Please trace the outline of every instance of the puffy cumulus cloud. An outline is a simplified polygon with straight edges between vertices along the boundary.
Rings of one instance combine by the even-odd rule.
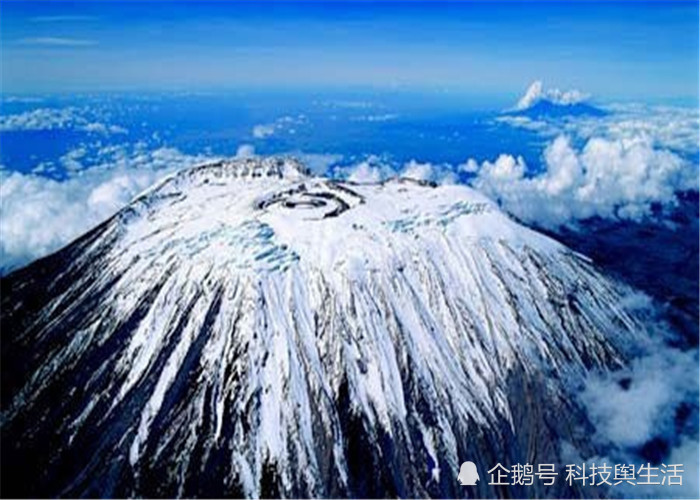
[[[514,110],[524,110],[529,108],[542,101],[547,101],[554,104],[563,105],[570,105],[579,103],[587,100],[590,96],[577,90],[562,91],[556,88],[548,89],[544,89],[542,81],[534,81],[528,88],[525,93],[520,99],[516,105]]]
[[[56,250],[106,218],[129,201],[130,197],[144,189],[158,178],[154,171],[106,174],[92,175],[86,179],[81,177],[62,182],[39,176],[13,173],[3,177],[0,189],[2,204],[0,255],[3,270],[11,269]]]
[[[361,162],[355,167],[347,177],[349,181],[359,183],[379,183],[382,179],[382,175],[379,168],[371,166],[368,162]]]
[[[398,170],[395,164],[387,157],[370,154],[361,160],[346,164],[337,164],[327,172],[330,176],[342,179],[347,179],[352,182],[365,183],[372,183],[381,182],[387,179],[398,175]]]
[[[124,147],[112,146],[99,151],[98,164],[74,173],[66,179],[61,181],[34,174],[0,171],[0,268],[4,273],[58,249],[113,214],[138,194],[163,176],[176,170],[207,160],[205,156],[193,156],[185,155],[174,149],[164,147],[150,152],[139,146],[129,149]]]
[[[336,167],[331,174],[341,178],[346,178],[352,182],[365,183],[372,183],[381,182],[393,177],[401,177],[421,181],[428,181],[440,184],[451,184],[457,182],[457,177],[450,164],[435,164],[428,162],[420,162],[416,160],[411,160],[401,165],[384,158],[375,155],[371,155],[362,161],[353,165]]]
[[[467,173],[476,174],[480,175],[475,183],[480,185],[481,179],[490,179],[494,182],[501,182],[511,180],[518,180],[523,178],[526,171],[527,167],[522,157],[516,157],[506,154],[502,154],[493,162],[485,161],[480,164],[475,160],[471,158],[458,168]]]
[[[333,166],[339,163],[343,158],[343,156],[339,154],[321,153],[306,153],[299,151],[291,152],[290,155],[298,159],[315,175],[328,175],[332,170]]]
[[[116,125],[110,125],[90,120],[85,111],[74,107],[66,107],[64,108],[41,108],[17,114],[0,116],[0,131],[30,131],[64,129],[78,130],[90,133],[107,135],[112,134],[124,134],[129,132],[124,128]]]
[[[472,184],[481,191],[495,199],[507,210],[520,219],[547,227],[554,228],[572,221],[596,216],[634,220],[639,220],[651,214],[653,204],[675,204],[677,191],[697,189],[698,171],[692,164],[668,150],[656,149],[650,141],[642,139],[628,141],[592,138],[580,149],[574,148],[567,136],[558,136],[544,151],[544,172],[528,176],[528,168],[523,158],[502,154],[494,162],[486,161],[480,164],[472,159],[461,166],[462,170],[473,174]]]
[[[414,160],[410,160],[404,167],[400,174],[403,177],[423,181],[427,181],[433,179],[434,175],[434,168],[432,164],[428,163],[420,163]]]

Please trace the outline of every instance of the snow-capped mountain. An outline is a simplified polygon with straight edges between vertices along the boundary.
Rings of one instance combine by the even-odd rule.
[[[602,276],[586,258],[506,217],[493,203],[470,188],[397,179],[378,184],[354,184],[310,176],[302,165],[291,159],[270,158],[224,161],[184,170],[160,182],[110,219],[60,251],[2,279],[2,487],[4,496],[215,496],[435,497],[570,495],[562,476],[554,486],[489,487],[487,470],[496,464],[559,463],[561,441],[590,451],[585,418],[569,394],[576,379],[592,366],[615,366],[625,358],[620,349],[633,333],[634,322],[620,307],[620,286]],[[464,460],[476,462],[482,479],[477,486],[461,487],[456,477]]]

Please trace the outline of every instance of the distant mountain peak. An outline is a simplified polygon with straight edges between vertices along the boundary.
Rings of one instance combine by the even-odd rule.
[[[515,106],[503,114],[512,115],[527,116],[533,118],[543,117],[576,116],[584,115],[599,116],[606,115],[605,111],[589,103],[590,96],[578,90],[563,91],[555,88],[545,88],[539,79],[531,84]]]

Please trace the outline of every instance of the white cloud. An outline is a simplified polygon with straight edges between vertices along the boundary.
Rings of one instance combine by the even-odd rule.
[[[122,127],[114,125],[106,125],[102,123],[96,122],[84,124],[80,129],[86,132],[105,134],[124,134],[128,133],[128,130]]]
[[[523,159],[501,154],[494,162],[485,161],[481,165],[469,160],[462,168],[477,172],[472,185],[496,200],[507,210],[520,219],[547,227],[555,227],[571,221],[595,216],[639,220],[650,214],[654,203],[673,204],[677,191],[697,189],[697,169],[687,161],[668,150],[656,149],[649,141],[642,138],[635,140],[613,140],[593,137],[578,151],[567,136],[558,136],[544,151],[544,172],[528,177],[528,168]]]
[[[270,136],[274,134],[275,130],[275,125],[257,125],[253,127],[253,136],[258,139],[263,139]]]
[[[185,155],[174,149],[164,148],[147,152],[141,145],[131,149],[111,145],[97,153],[100,164],[78,172],[61,181],[37,175],[14,172],[0,171],[0,268],[5,271],[25,264],[58,249],[110,216],[126,204],[135,196],[163,176],[173,171],[205,161],[206,157]],[[84,153],[79,150],[63,158],[82,159]]]
[[[700,128],[700,120],[698,116],[697,109],[676,107],[658,106],[625,105],[623,106],[610,106],[611,114],[598,120],[582,117],[578,120],[565,121],[564,130],[574,132],[578,137],[587,138],[598,136],[604,136],[615,140],[628,141],[645,140],[660,148],[666,148],[684,154],[697,154],[699,148],[698,135]]]
[[[60,157],[59,161],[66,171],[71,172],[75,172],[83,169],[85,167],[81,162],[85,157],[87,153],[87,149],[81,146],[72,150]]]
[[[549,89],[545,89],[541,81],[534,81],[528,88],[525,93],[518,102],[515,107],[516,110],[524,110],[529,108],[542,101],[546,101],[560,105],[570,105],[579,103],[588,99],[589,95],[583,93],[577,90],[562,91],[555,88]]]
[[[349,118],[351,121],[366,122],[371,122],[369,123],[378,122],[383,122],[392,121],[398,119],[399,115],[395,113],[385,113],[383,114],[362,115]]]
[[[674,420],[677,406],[688,399],[697,403],[698,381],[697,373],[698,363],[697,350],[683,351],[663,346],[657,346],[656,351],[650,355],[633,360],[629,368],[616,373],[593,377],[586,386],[581,398],[601,438],[611,441],[622,448],[637,449],[653,438],[665,433],[674,428]]]
[[[515,127],[533,131],[546,136],[555,135],[562,130],[541,119],[533,119],[529,117],[516,115],[517,116],[507,115],[496,117],[495,122],[506,124]]]
[[[348,165],[339,165],[333,168],[331,175],[340,178],[345,178],[351,181],[361,183],[367,183],[380,182],[394,176],[398,175],[397,170],[386,157],[374,155],[369,155],[359,162]]]
[[[80,39],[61,37],[29,37],[17,40],[17,43],[21,45],[44,47],[81,47],[94,46],[98,44],[97,40],[85,39]]]
[[[247,144],[242,144],[237,148],[236,157],[239,158],[250,158],[255,156],[255,149],[253,145]]]
[[[673,492],[675,497],[697,498],[700,493],[700,445],[697,438],[689,437],[682,440],[680,444],[672,449],[668,459],[668,463],[673,464],[683,464],[685,473],[682,488],[678,491]],[[658,499],[668,494],[668,489],[661,487],[656,487],[654,494]],[[632,491],[630,496],[635,495]]]
[[[51,109],[47,108],[38,109],[18,114],[0,116],[0,131],[27,130],[41,130],[67,128],[71,127],[75,121],[75,113],[74,108]]]
[[[516,105],[515,109],[527,109],[540,100],[542,93],[542,81],[534,81],[528,88],[525,93],[520,99]]]
[[[308,124],[308,118],[303,114],[299,114],[295,116],[290,116],[288,115],[277,118],[273,123],[255,125],[252,130],[253,137],[257,139],[264,139],[276,134],[282,133],[295,134],[298,126],[303,126]]]
[[[590,373],[579,395],[579,400],[595,430],[592,437],[596,447],[604,456],[581,456],[587,463],[634,464],[638,467],[650,461],[649,449],[652,443],[656,443],[654,453],[664,464],[683,464],[683,486],[667,486],[616,485],[614,492],[622,497],[641,498],[697,498],[700,471],[698,467],[698,423],[697,419],[699,391],[698,348],[683,350],[667,345],[676,336],[663,318],[664,314],[647,295],[633,292],[619,305],[643,319],[644,332],[632,348],[636,355],[621,369],[610,372]],[[577,450],[565,450],[575,455]]]
[[[700,483],[699,460],[700,444],[698,440],[697,417],[698,393],[698,350],[682,351],[661,345],[656,347],[656,352],[632,361],[629,368],[610,374],[593,376],[585,386],[581,399],[588,416],[595,428],[594,440],[605,452],[604,456],[586,457],[586,463],[633,464],[637,467],[648,463],[650,457],[642,451],[651,443],[656,441],[663,465],[679,464],[682,471],[682,485],[617,485],[614,491],[623,498],[697,498]],[[691,421],[690,429],[679,430],[677,421],[678,409],[684,406],[694,409],[688,417]]]
[[[683,154],[697,154],[699,146],[698,141],[698,134],[700,127],[700,120],[696,108],[689,108],[665,106],[652,106],[636,104],[627,104],[623,105],[609,105],[603,109],[609,113],[602,116],[582,116],[542,117],[535,119],[524,116],[513,116],[507,115],[496,117],[495,122],[532,131],[543,137],[552,138],[562,134],[566,134],[577,140],[585,140],[597,137],[603,137],[614,140],[629,141],[645,140],[652,143],[654,147],[670,149]]]
[[[507,209],[524,220],[552,227],[570,220],[593,216],[616,217],[638,220],[650,212],[653,203],[674,204],[677,190],[698,190],[697,158],[699,151],[700,118],[694,108],[626,104],[607,106],[605,116],[573,116],[530,118],[522,116],[500,116],[497,122],[529,130],[551,142],[544,156],[545,172],[529,178],[525,167],[509,170],[514,182],[509,185],[495,176],[490,161],[480,165],[470,162],[471,173],[478,172],[474,182],[490,195],[500,200]],[[556,185],[567,175],[572,175],[570,187]],[[467,163],[461,168],[467,172]]]
[[[465,163],[458,166],[458,170],[470,174],[474,174],[478,172],[481,167],[478,162],[474,159],[470,157]]]
[[[300,160],[314,175],[326,175],[331,167],[339,162],[343,159],[343,156],[338,154],[320,153],[306,153],[299,151],[291,152],[289,154]]]
[[[360,162],[348,176],[348,181],[359,183],[376,183],[382,181],[382,175],[379,168],[371,166],[368,162]]]
[[[405,165],[403,170],[400,175],[403,177],[417,180],[426,181],[432,179],[434,175],[432,163],[420,163],[414,160],[411,160]]]
[[[370,155],[364,160],[351,166],[339,167],[333,172],[336,176],[342,177],[354,182],[365,183],[380,182],[393,177],[401,177],[421,181],[431,181],[440,184],[454,184],[458,179],[449,164],[436,164],[411,160],[401,166],[392,163],[386,158],[374,155]]]
[[[88,119],[86,111],[73,107],[59,108],[41,108],[17,114],[0,116],[0,131],[28,131],[64,129],[80,130],[89,133],[94,133],[106,135],[111,134],[125,134],[129,132],[124,128],[114,125],[109,125]]]

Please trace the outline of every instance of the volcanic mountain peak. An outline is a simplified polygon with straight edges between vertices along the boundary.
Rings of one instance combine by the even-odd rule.
[[[480,241],[504,242],[520,247],[527,245],[542,251],[566,250],[553,241],[514,223],[485,197],[464,186],[436,186],[407,179],[395,179],[375,184],[357,184],[310,176],[304,166],[294,160],[268,158],[225,161],[203,165],[173,175],[145,193],[120,214],[123,222],[121,242],[126,254],[138,254],[141,258],[150,256],[185,255],[193,262],[203,258],[222,266],[232,265],[242,270],[276,269],[302,258],[305,264],[334,269],[344,266],[366,268],[393,267],[391,260],[411,253],[422,252],[442,239],[457,235],[461,245],[472,245]]]
[[[58,253],[3,278],[2,317],[2,438],[14,460],[3,460],[3,478],[15,478],[6,493],[40,496],[460,496],[467,494],[455,479],[460,463],[473,456],[488,462],[556,462],[559,440],[590,447],[586,437],[571,430],[583,421],[569,397],[566,378],[590,367],[618,364],[622,343],[635,324],[619,306],[622,289],[598,273],[589,261],[550,239],[515,223],[483,196],[464,186],[435,186],[399,178],[379,184],[356,184],[311,176],[294,160],[248,159],[204,165],[175,174],[136,199],[115,216]],[[496,495],[483,480],[476,495]],[[563,484],[547,494],[568,495]]]

